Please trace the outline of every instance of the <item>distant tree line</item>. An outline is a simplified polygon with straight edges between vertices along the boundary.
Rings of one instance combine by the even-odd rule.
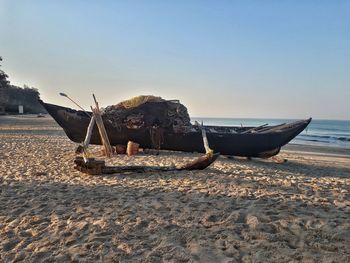
[[[38,101],[40,97],[39,91],[35,88],[31,88],[26,85],[22,88],[14,85],[11,85],[7,75],[4,71],[0,69],[0,106],[4,107],[6,112],[13,113],[18,113],[18,106],[23,105],[25,113],[43,113],[47,111],[40,105]],[[2,57],[0,57],[0,62],[2,61]]]

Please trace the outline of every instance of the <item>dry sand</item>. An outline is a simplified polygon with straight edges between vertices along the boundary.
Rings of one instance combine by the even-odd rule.
[[[350,262],[350,156],[283,151],[279,156],[288,159],[287,163],[280,164],[264,160],[229,159],[221,156],[214,165],[203,171],[90,176],[74,171],[72,162],[76,145],[69,140],[51,118],[9,117],[0,117],[0,262],[228,262]],[[162,152],[160,156],[140,155],[133,157],[117,156],[107,162],[116,164],[136,164],[167,165],[189,159],[196,155],[181,153]]]

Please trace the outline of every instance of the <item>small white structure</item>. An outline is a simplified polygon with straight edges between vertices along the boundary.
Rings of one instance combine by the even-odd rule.
[[[23,105],[19,105],[18,108],[19,114],[23,114],[24,112],[24,110]]]

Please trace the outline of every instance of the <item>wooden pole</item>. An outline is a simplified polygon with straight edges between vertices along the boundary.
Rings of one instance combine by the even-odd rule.
[[[93,96],[95,103],[96,108],[91,108],[93,112],[95,119],[99,132],[101,140],[105,150],[105,153],[107,157],[111,157],[113,152],[112,148],[109,141],[108,137],[102,118],[98,103],[96,99],[94,93]]]
[[[249,133],[255,131],[256,131],[267,126],[268,125],[266,122],[266,124],[256,127],[252,128],[242,132],[240,133],[243,134]]]
[[[87,130],[85,139],[82,144],[82,145],[77,148],[76,153],[83,153],[83,157],[85,162],[89,161],[88,160],[88,154],[87,150],[89,145],[92,133],[93,128],[95,123],[95,118],[93,114],[92,114]]]
[[[93,128],[95,123],[95,119],[94,115],[93,115],[90,120],[89,126],[88,126],[86,135],[85,139],[83,143],[83,146],[85,150],[87,149],[90,142],[91,137]]]
[[[203,123],[202,121],[201,126],[202,136],[205,150],[206,152],[206,154],[211,154],[214,152],[212,151],[214,150],[210,149],[208,141],[206,134],[206,131],[204,125],[203,127]]]
[[[83,108],[77,103],[66,94],[64,93],[59,93],[59,95],[60,95],[67,98],[77,106],[89,117],[91,117],[91,115],[87,112],[86,112],[84,108]]]

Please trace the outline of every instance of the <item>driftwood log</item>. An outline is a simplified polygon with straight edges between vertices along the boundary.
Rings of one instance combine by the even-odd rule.
[[[194,170],[202,170],[206,168],[214,162],[218,158],[220,154],[216,153],[217,154],[207,154],[196,159],[183,165],[179,166],[106,166],[105,161],[101,160],[97,160],[93,158],[88,158],[87,162],[81,157],[76,157],[74,161],[75,165],[75,169],[81,172],[92,175],[105,174],[123,173],[130,172],[140,173],[149,172],[164,172],[171,171]]]

